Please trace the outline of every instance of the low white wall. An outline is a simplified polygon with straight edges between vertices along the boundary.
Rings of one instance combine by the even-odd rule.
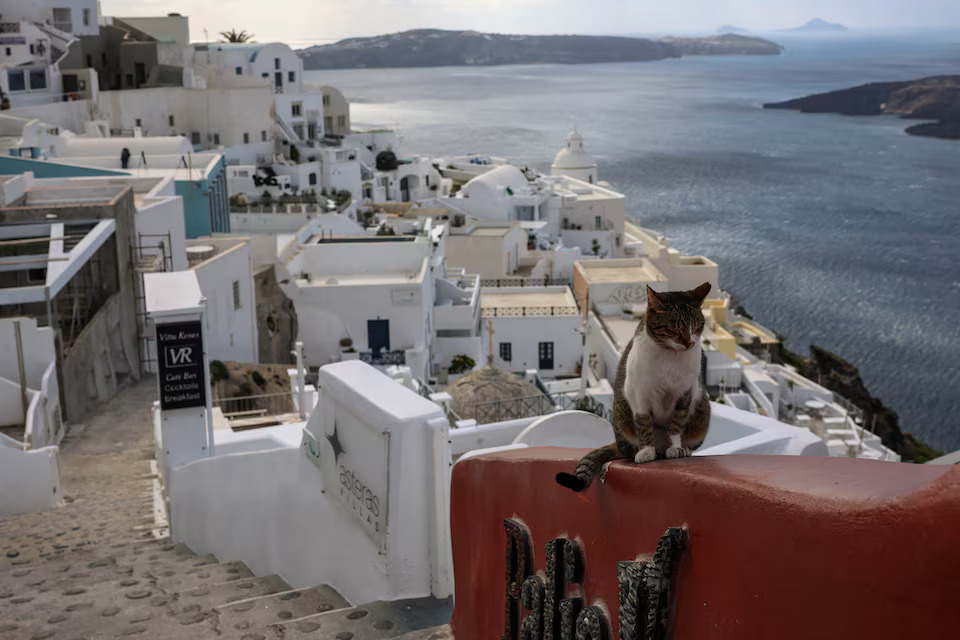
[[[0,378],[0,426],[12,426],[24,424],[24,412],[22,404],[22,396],[19,384],[4,378]]]
[[[496,423],[451,429],[449,433],[452,455],[461,455],[471,450],[508,445],[528,426],[540,418],[538,416]]]
[[[319,371],[320,400],[303,432],[303,444],[294,446],[282,432],[268,444],[273,449],[220,455],[174,468],[170,472],[171,524],[173,537],[200,553],[213,553],[223,560],[244,560],[256,574],[277,573],[297,588],[328,582],[353,603],[434,595],[442,598],[452,593],[452,563],[449,557],[449,450],[446,419],[441,409],[368,365],[355,361],[327,365]],[[218,440],[216,451],[230,450]]]
[[[12,446],[0,446],[0,517],[45,510],[57,506],[61,500],[61,490],[59,472],[58,447],[48,447],[24,452]],[[11,439],[0,436],[7,441]]]

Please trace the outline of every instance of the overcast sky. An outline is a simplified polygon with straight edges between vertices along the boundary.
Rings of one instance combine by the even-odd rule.
[[[213,40],[218,32],[234,28],[254,33],[258,42],[283,41],[295,46],[356,36],[368,36],[418,28],[470,29],[506,33],[542,34],[547,33],[614,34],[618,33],[711,32],[721,25],[728,24],[758,30],[769,30],[797,26],[814,17],[845,24],[852,29],[912,27],[960,27],[960,0],[272,0],[180,0],[101,0],[103,14],[117,16],[163,15],[175,11],[190,16],[191,38],[202,42],[205,28]]]

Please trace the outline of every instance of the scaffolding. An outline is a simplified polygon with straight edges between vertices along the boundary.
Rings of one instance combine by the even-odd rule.
[[[144,279],[147,273],[173,272],[173,256],[171,248],[171,232],[161,234],[148,234],[138,233],[136,244],[130,246],[135,302],[138,336],[139,357],[143,373],[156,371],[155,340],[147,315]]]

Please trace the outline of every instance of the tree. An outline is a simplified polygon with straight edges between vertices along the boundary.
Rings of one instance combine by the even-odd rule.
[[[220,36],[222,37],[221,42],[234,43],[253,43],[254,34],[248,33],[244,30],[237,32],[235,28],[228,31],[220,32]]]

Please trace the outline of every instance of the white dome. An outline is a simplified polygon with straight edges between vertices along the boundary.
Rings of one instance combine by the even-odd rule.
[[[527,188],[528,180],[520,169],[512,165],[504,165],[480,175],[472,179],[462,188],[461,193],[466,197],[477,200],[481,203],[488,206],[498,201],[501,192],[509,188],[514,194],[519,195]]]
[[[582,136],[575,130],[568,135],[566,148],[560,151],[556,156],[553,163],[552,168],[556,170],[585,169],[591,169],[597,166],[596,162],[592,155],[584,149],[584,141]]]

